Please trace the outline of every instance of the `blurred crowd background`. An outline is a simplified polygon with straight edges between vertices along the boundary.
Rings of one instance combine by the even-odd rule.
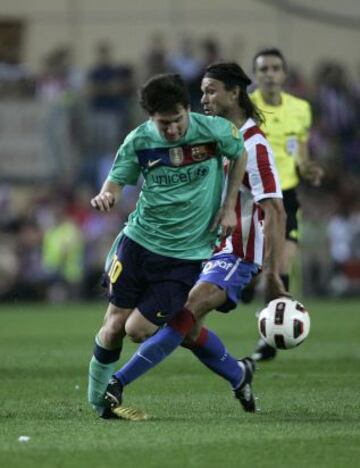
[[[97,41],[92,51],[92,64],[87,68],[77,63],[71,46],[60,44],[50,49],[42,58],[40,67],[35,71],[27,65],[18,49],[2,45],[0,51],[0,300],[48,300],[56,302],[68,300],[92,300],[103,296],[100,284],[104,260],[113,239],[134,207],[141,185],[125,188],[121,204],[106,216],[91,209],[89,201],[99,189],[112,163],[115,153],[125,134],[145,118],[137,102],[137,87],[152,74],[170,71],[181,73],[189,86],[193,110],[199,110],[201,76],[206,65],[218,59],[231,58],[218,39],[209,35],[193,37],[188,34],[182,37],[175,48],[169,45],[163,32],[153,32],[144,45],[142,56],[131,62],[115,59],[113,38],[106,37]],[[313,109],[313,123],[309,145],[312,156],[326,170],[322,186],[316,189],[301,183],[300,197],[303,208],[302,221],[302,252],[299,270],[304,295],[327,296],[360,295],[360,77],[348,70],[339,60],[321,60],[306,76],[294,57],[287,57],[289,62],[287,91],[310,101]],[[251,74],[251,63],[241,63],[243,67]]]

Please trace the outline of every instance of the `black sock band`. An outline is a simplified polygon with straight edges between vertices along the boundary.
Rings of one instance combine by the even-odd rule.
[[[122,347],[112,350],[108,350],[102,347],[97,343],[95,341],[94,353],[93,351],[94,356],[100,363],[107,364],[118,361]]]

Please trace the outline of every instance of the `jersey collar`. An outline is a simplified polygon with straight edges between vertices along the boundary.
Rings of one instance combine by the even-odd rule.
[[[286,93],[282,91],[280,94],[281,98],[281,104],[278,106],[274,106],[265,102],[259,88],[255,91],[258,92],[258,95],[260,99],[261,105],[260,107],[276,108],[280,108],[283,107],[287,98],[286,95]]]
[[[245,132],[248,129],[256,125],[255,121],[252,119],[250,118],[246,120],[246,121],[239,130],[240,130],[241,133]]]

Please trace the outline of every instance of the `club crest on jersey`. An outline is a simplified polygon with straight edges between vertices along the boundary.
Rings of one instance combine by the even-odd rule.
[[[172,165],[175,166],[179,166],[183,163],[184,157],[184,153],[182,148],[181,147],[177,147],[175,148],[171,148],[169,151],[169,157]]]
[[[191,156],[194,161],[199,162],[204,161],[206,158],[207,160],[208,155],[207,151],[206,146],[202,145],[197,145],[199,146],[193,146],[191,149]]]

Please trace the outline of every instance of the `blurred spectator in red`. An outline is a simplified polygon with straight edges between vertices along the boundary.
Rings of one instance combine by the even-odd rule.
[[[85,185],[80,185],[74,190],[70,190],[67,195],[68,204],[67,207],[67,213],[72,220],[76,223],[81,230],[84,230],[84,228],[87,224],[93,213],[89,201],[93,195],[92,191],[89,186]]]

